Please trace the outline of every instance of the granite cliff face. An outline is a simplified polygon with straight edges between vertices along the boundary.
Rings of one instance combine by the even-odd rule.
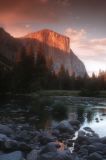
[[[42,30],[38,32],[31,33],[22,38],[15,38],[10,35],[1,28],[0,29],[0,58],[4,57],[8,60],[14,63],[18,62],[20,59],[21,51],[24,46],[28,54],[30,54],[30,48],[32,48],[36,59],[37,52],[39,48],[41,48],[43,53],[45,56],[47,60],[47,62],[52,58],[55,71],[58,72],[62,64],[65,68],[66,70],[67,68],[71,76],[74,72],[76,76],[83,76],[87,73],[84,65],[78,57],[74,54],[70,48],[70,39],[67,37],[59,34],[53,31],[46,29],[47,30]]]
[[[59,71],[61,65],[64,65],[65,69],[68,69],[70,75],[72,75],[74,72],[76,76],[83,76],[87,73],[84,65],[78,57],[74,54],[70,48],[70,39],[67,37],[59,34],[53,31],[46,29],[41,31],[32,33],[25,36],[24,44],[27,49],[27,51],[31,44],[36,52],[39,47],[42,48],[43,51],[45,55],[47,60],[51,57],[52,58],[54,63],[54,67],[57,72]]]
[[[43,44],[42,46],[45,51],[46,53],[46,51],[50,53],[51,54],[53,54],[55,49],[57,48],[58,49],[62,51],[63,52],[68,54],[70,52],[70,48],[69,46],[70,40],[69,38],[59,34],[53,31],[47,29],[37,32],[29,34],[24,37],[32,39],[34,40],[34,39],[38,41]],[[47,46],[49,47],[46,47]]]

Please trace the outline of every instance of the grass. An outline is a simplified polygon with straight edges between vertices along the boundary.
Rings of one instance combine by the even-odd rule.
[[[75,91],[61,90],[42,90],[44,91],[40,91],[37,93],[41,96],[78,96],[79,95],[79,91]],[[34,96],[37,94],[35,93],[31,94]]]
[[[101,97],[106,98],[106,91],[100,91],[100,96],[98,97]]]
[[[29,93],[24,94],[26,93],[22,94],[15,94],[13,95],[20,96],[18,95],[24,96],[28,96],[34,98],[39,95],[40,96],[72,96],[79,97],[80,93],[80,90],[42,90],[40,91],[39,91],[31,93],[27,94]],[[106,90],[104,91],[100,91],[100,94],[96,97],[101,98],[106,98]],[[7,93],[6,95],[11,95],[11,93]]]
[[[37,95],[44,96],[73,96],[78,97],[80,92],[79,90],[70,90],[72,91],[66,90],[41,90],[43,91],[39,91],[35,93],[32,93],[31,96],[34,97]],[[101,98],[106,98],[106,91],[100,91],[99,95],[96,97]]]

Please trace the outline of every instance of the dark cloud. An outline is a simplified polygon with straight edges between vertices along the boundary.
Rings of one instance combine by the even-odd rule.
[[[19,1],[11,0],[4,0],[2,1],[0,0],[0,21],[2,22],[8,19],[10,22],[10,24],[13,18],[13,21],[20,21],[21,23],[21,19],[23,21],[36,21],[34,22],[41,21],[52,22],[56,21],[56,20],[61,18],[62,15],[66,13],[65,10],[65,8],[63,8],[63,4],[64,6],[67,5],[69,2],[69,0],[53,0],[55,1],[49,0],[17,0]]]
[[[61,32],[63,28],[65,29],[66,27],[85,28],[91,31],[91,29],[94,33],[98,35],[97,30],[101,30],[101,37],[102,37],[104,33],[106,35],[105,29],[106,27],[105,14],[106,16],[106,0],[0,0],[0,23],[2,26],[6,26],[6,28],[12,28],[17,26],[18,28],[27,25],[27,24],[31,26],[39,23],[46,24],[49,26],[52,24],[52,26],[57,26],[57,27],[58,29],[60,25],[60,30]]]
[[[26,33],[36,26],[38,24],[49,24],[47,25],[53,24],[51,25],[62,24],[67,23],[69,13],[69,9],[66,8],[70,8],[70,0],[4,0],[0,0],[0,25],[4,27],[7,31],[11,32],[12,34],[17,36],[17,35],[21,36],[20,35]],[[25,27],[28,26],[30,27]],[[20,34],[19,33],[20,30]]]
[[[106,59],[105,52],[106,54],[106,47],[105,49],[106,39],[106,0],[0,0],[0,26],[2,26],[9,32],[13,35],[18,36],[18,37],[26,34],[29,32],[36,31],[34,30],[45,28],[43,27],[54,29],[58,32],[64,33],[65,29],[68,37],[69,35],[71,39],[71,41],[74,45],[74,49],[76,54],[82,59],[87,62],[88,66],[90,63],[90,59],[92,59],[98,61],[98,59],[102,58],[99,67],[102,63],[103,59]],[[86,32],[89,33],[86,38]],[[103,62],[104,66],[106,65]],[[90,57],[94,57],[94,59],[92,58]],[[73,28],[75,29],[70,29]],[[80,29],[83,28],[82,30]],[[97,69],[97,64],[96,67]]]
[[[91,27],[96,26],[94,25],[100,26],[100,24],[106,26],[106,22],[104,21],[106,13],[106,0],[0,0],[0,23],[8,23],[17,22],[21,23],[22,22],[26,22],[28,23],[32,22],[53,23],[61,23],[66,24],[64,23],[71,24],[77,24],[77,26],[85,25],[86,27],[91,25]]]
[[[68,8],[71,4],[71,0],[57,0],[57,3],[63,5],[64,6],[68,6]]]

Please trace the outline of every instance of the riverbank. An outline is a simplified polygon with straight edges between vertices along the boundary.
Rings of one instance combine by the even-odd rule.
[[[17,96],[21,96],[34,97],[38,95],[43,96],[65,96],[80,97],[86,97],[84,98],[88,97],[85,95],[81,96],[80,93],[82,91],[78,90],[41,90],[39,91],[38,91],[30,93],[13,93],[9,92],[4,94],[0,94],[0,96],[14,96],[12,97]],[[92,99],[92,97],[97,98],[101,98],[105,99],[106,97],[106,91],[99,91],[99,94],[95,96],[90,96]]]
[[[35,96],[33,95],[40,94],[42,96],[68,96],[82,97],[83,96],[81,96],[80,96],[80,92],[82,91],[78,90],[42,90],[40,91],[39,91],[35,93],[29,94],[33,96]],[[99,94],[94,97],[97,98],[95,97],[99,98],[106,98],[106,91],[99,91]],[[84,94],[83,97],[88,97],[85,95]],[[92,95],[91,97],[93,97]]]
[[[98,127],[101,122],[105,122],[105,109],[106,99],[104,98],[82,97],[57,95],[47,96],[42,96],[37,94],[29,95],[22,94],[24,95],[15,95],[8,97],[7,102],[5,98],[4,101],[6,102],[1,104],[0,115],[0,160],[106,160],[106,137],[102,137],[99,135],[88,126],[81,127],[84,122],[84,115],[85,117],[85,121],[88,117],[89,122],[93,120]],[[93,109],[101,104],[102,111],[100,114],[100,118],[97,117],[93,118],[93,115],[98,113]],[[85,111],[86,108],[89,108],[88,112]],[[67,110],[68,105],[71,110]],[[31,111],[31,107],[33,107],[33,112]],[[68,111],[67,116],[64,114]]]
[[[34,127],[28,124],[29,123],[20,124],[13,122],[6,124],[0,124],[0,160],[105,160],[106,156],[106,137],[100,138],[91,128],[87,127],[86,127],[82,130],[78,131],[78,135],[75,139],[75,133],[80,127],[80,123],[77,119],[72,121],[61,121],[58,125],[53,128],[49,130],[38,130]]]

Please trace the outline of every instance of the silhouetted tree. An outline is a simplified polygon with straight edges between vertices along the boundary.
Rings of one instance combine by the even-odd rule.
[[[27,55],[26,50],[23,46],[21,53],[21,61],[17,64],[15,66],[13,70],[13,76],[11,86],[12,86],[12,90],[22,92],[28,92],[30,88],[30,84],[33,78],[34,78],[35,66],[34,58],[32,54],[31,55]]]
[[[33,85],[34,89],[44,89],[46,85],[46,78],[48,70],[47,63],[46,64],[46,59],[43,52],[41,48],[39,48],[37,54],[35,66],[35,73]]]
[[[70,78],[68,70],[65,70],[64,65],[61,65],[60,69],[58,73],[58,77],[59,89],[69,89],[70,83]]]

